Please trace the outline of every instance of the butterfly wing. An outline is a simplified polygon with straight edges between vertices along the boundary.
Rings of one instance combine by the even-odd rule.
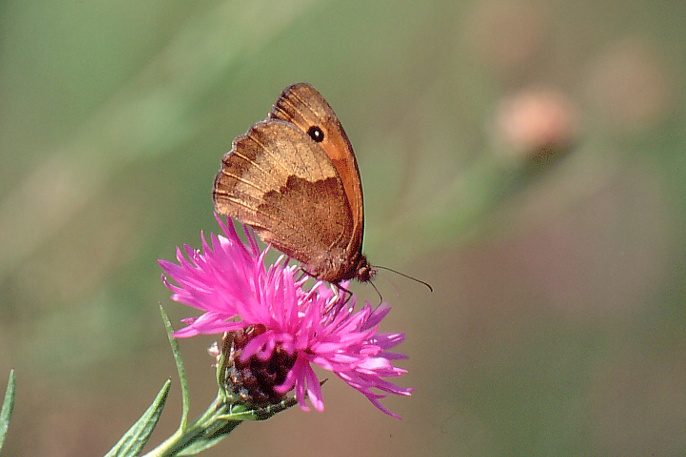
[[[216,212],[228,215],[254,227],[263,240],[288,255],[306,264],[309,273],[321,279],[336,282],[345,276],[352,277],[344,258],[346,246],[352,236],[353,222],[342,182],[332,161],[317,143],[293,124],[275,119],[255,124],[245,135],[235,138],[231,150],[222,158],[222,167],[215,179],[213,195]]]
[[[347,248],[350,256],[361,257],[364,222],[363,200],[360,174],[352,146],[340,122],[331,107],[321,94],[311,85],[304,83],[299,83],[286,88],[271,110],[268,118],[279,119],[292,123],[307,135],[312,127],[318,127],[324,134],[324,140],[317,143],[329,157],[340,177],[352,218],[353,226],[351,237],[347,241]]]

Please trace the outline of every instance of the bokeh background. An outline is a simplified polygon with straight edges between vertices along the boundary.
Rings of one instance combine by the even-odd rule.
[[[17,370],[17,401],[3,455],[103,455],[141,414],[169,376],[174,382],[169,402],[152,442],[158,444],[176,428],[180,409],[179,387],[157,304],[162,302],[175,322],[193,312],[169,300],[156,259],[172,259],[177,244],[199,245],[199,232],[218,230],[212,214],[211,185],[221,159],[234,137],[265,116],[282,89],[295,81],[309,81],[325,95],[342,121],[356,149],[365,192],[366,218],[365,252],[372,261],[431,282],[436,292],[384,271],[375,283],[394,308],[382,330],[406,332],[407,374],[399,384],[417,387],[412,398],[390,398],[384,403],[404,419],[387,418],[336,378],[325,384],[325,413],[285,412],[264,423],[246,423],[207,455],[447,456],[686,455],[686,102],[685,98],[686,11],[679,2],[489,0],[485,1],[159,1],[9,1],[0,2],[0,380],[2,390],[11,366]],[[206,350],[214,337],[181,342],[191,389],[191,415],[199,414],[214,397],[213,372]],[[379,300],[370,286],[355,284],[352,289],[373,301]]]

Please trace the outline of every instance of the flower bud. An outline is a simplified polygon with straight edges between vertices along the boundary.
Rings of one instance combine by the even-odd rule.
[[[510,155],[522,157],[534,162],[545,162],[558,157],[567,152],[574,144],[577,134],[577,114],[569,99],[563,94],[556,90],[537,88],[525,90],[503,99],[497,110],[494,123],[496,140],[502,149],[508,151]]]

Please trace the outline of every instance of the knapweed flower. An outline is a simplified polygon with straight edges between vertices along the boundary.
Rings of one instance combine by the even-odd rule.
[[[320,382],[312,367],[316,365],[335,374],[364,395],[380,410],[392,416],[397,417],[381,405],[380,400],[391,394],[409,396],[413,389],[401,387],[383,378],[398,377],[406,372],[391,363],[406,356],[389,351],[404,340],[404,333],[378,333],[378,326],[391,309],[384,303],[374,308],[367,303],[356,311],[356,297],[345,290],[347,283],[336,286],[319,281],[310,288],[305,287],[309,277],[283,257],[266,269],[264,262],[266,250],[261,253],[254,235],[246,229],[248,244],[243,244],[230,222],[217,218],[225,236],[211,234],[209,244],[202,234],[202,249],[197,251],[188,246],[177,248],[177,263],[161,260],[160,264],[166,273],[165,284],[172,292],[171,299],[203,311],[200,316],[182,320],[187,326],[173,334],[178,337],[223,333],[237,335],[241,343],[239,353],[234,353],[243,369],[252,366],[251,360],[262,367],[270,366],[279,382],[271,387],[276,394],[284,396],[293,389],[301,409],[308,410],[307,400],[317,411],[324,409]]]

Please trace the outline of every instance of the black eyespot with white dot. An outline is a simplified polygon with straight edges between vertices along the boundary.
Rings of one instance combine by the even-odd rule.
[[[325,136],[323,131],[317,126],[313,126],[311,127],[310,127],[307,133],[315,142],[319,143],[323,141]]]

